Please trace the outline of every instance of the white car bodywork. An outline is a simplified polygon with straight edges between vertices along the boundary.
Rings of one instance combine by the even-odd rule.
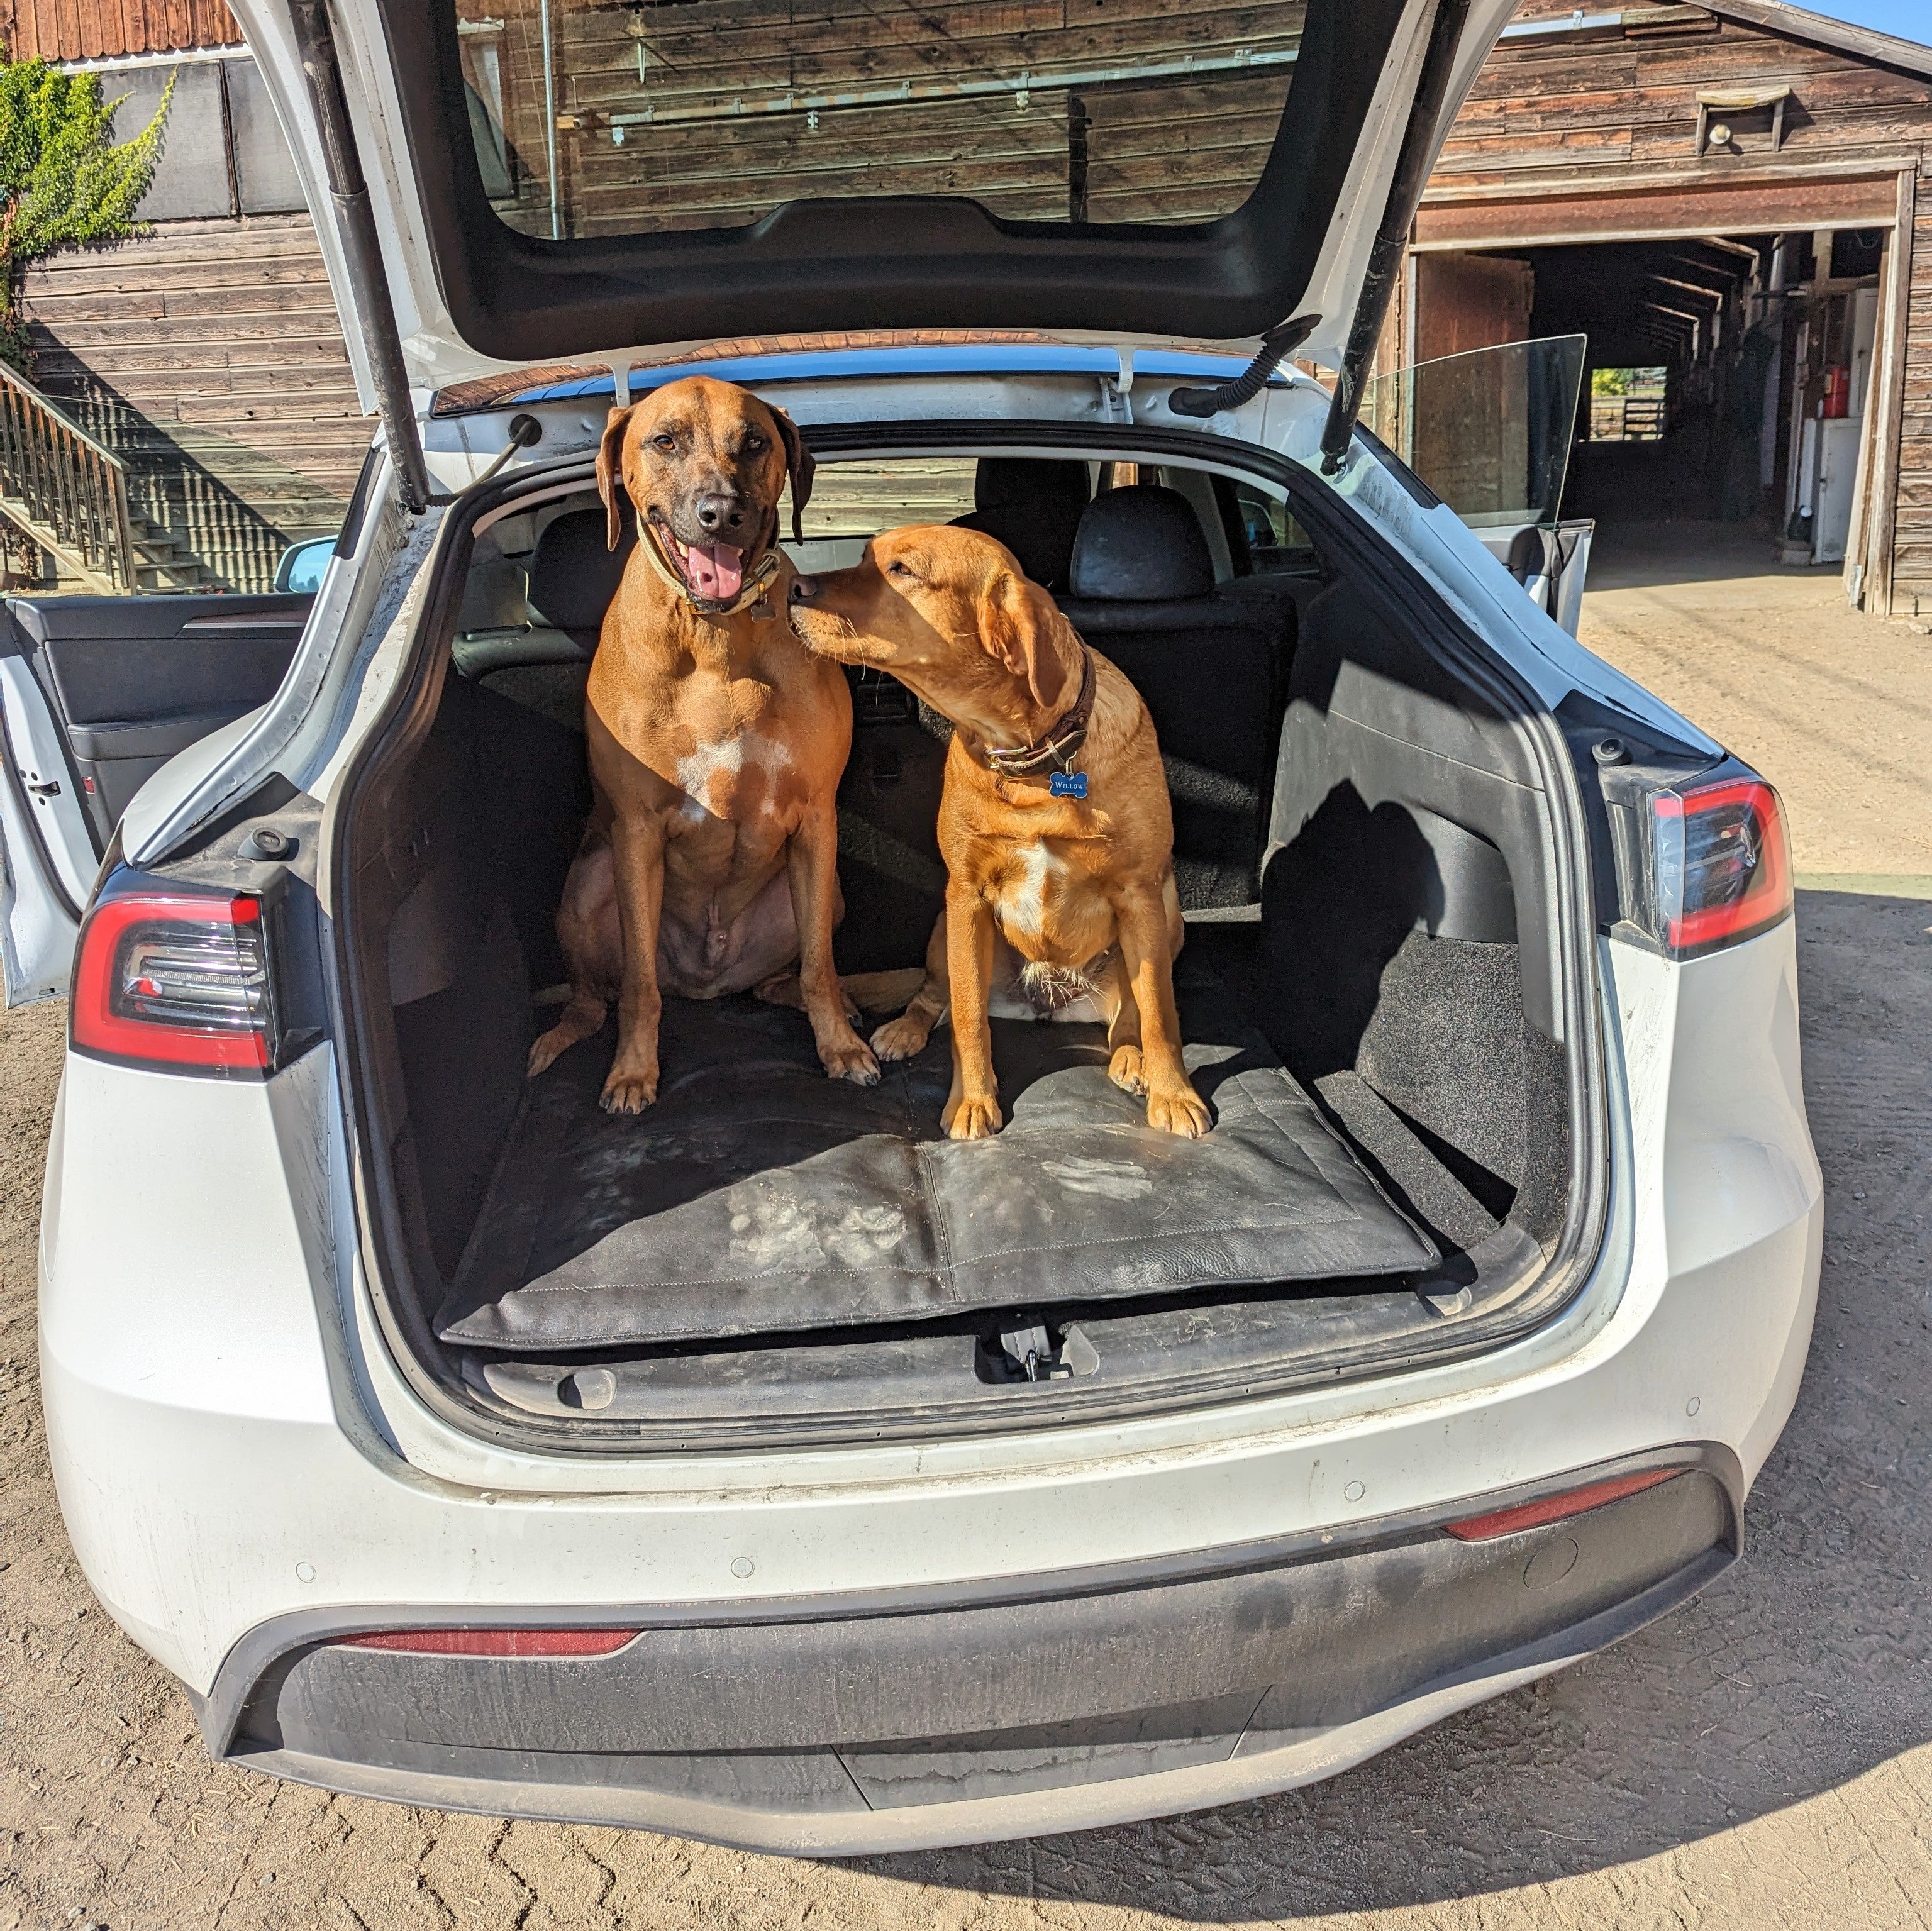
[[[1066,1582],[1280,1544],[1316,1555],[1476,1502],[1552,1492],[1582,1471],[1660,1458],[1712,1474],[1736,1509],[1791,1410],[1808,1342],[1820,1259],[1822,1192],[1798,1086],[1794,929],[1790,921],[1688,964],[1599,935],[1571,1015],[1592,1033],[1607,1205],[1585,1279],[1556,1315],[1506,1345],[1375,1378],[1108,1422],[778,1450],[620,1454],[491,1441],[430,1405],[392,1349],[356,1188],[340,1043],[326,1039],[260,1081],[196,1080],[70,1054],[50,1144],[40,1254],[42,1382],[56,1480],[78,1558],[104,1606],[196,1697],[213,1747],[227,1748],[243,1695],[281,1645],[420,1618],[750,1620]],[[412,1801],[634,1822],[816,1854],[874,1852],[1096,1825],[1252,1795],[1328,1774],[1453,1711],[1572,1660],[1588,1643],[1463,1676],[1319,1735],[1189,1768],[956,1801],[812,1816],[574,1784],[438,1778],[278,1756],[278,1771]],[[121,856],[156,865],[276,772],[320,804],[322,911],[350,757],[379,724],[405,667],[445,514],[408,514],[383,460],[350,549],[328,571],[280,690],[152,779],[122,821]],[[1306,376],[1276,382],[1208,423],[1174,416],[1144,370],[1172,340],[1106,334],[1098,370],[796,373],[767,389],[804,426],[963,420],[1042,425],[1042,450],[1079,452],[1082,428],[1192,430],[1196,463],[1258,448],[1314,472],[1330,398]],[[1574,643],[1448,508],[1429,504],[1358,439],[1330,485],[1545,708],[1582,692],[1716,759],[1720,748]],[[428,389],[504,366],[462,344],[442,303],[373,4],[339,10],[350,104],[434,484],[459,490],[506,449],[509,410],[429,417]],[[1412,0],[1306,298],[1324,319],[1306,352],[1338,360],[1390,180],[1432,7]],[[65,855],[36,886],[23,802],[0,798],[9,866],[10,988],[52,985],[92,862],[76,812]],[[287,16],[266,0],[238,9],[316,208],[329,205],[321,148]],[[596,445],[602,402],[530,400],[544,437],[509,473]],[[1479,0],[1456,55],[1444,127],[1511,4]],[[31,739],[20,662],[0,655],[14,759]],[[320,241],[345,309],[352,282],[338,225],[324,216]],[[608,351],[620,399],[639,352]],[[363,342],[351,333],[365,402],[374,394]]]
[[[1504,1350],[1328,1390],[1132,1422],[920,1444],[631,1459],[504,1451],[450,1426],[413,1393],[382,1336],[358,1246],[334,1050],[325,1045],[262,1084],[203,1082],[71,1059],[52,1130],[42,1250],[43,1366],[56,1477],[82,1566],[116,1619],[202,1697],[250,1631],[338,1607],[568,1609],[758,1605],[1062,1573],[1302,1533],[1320,1538],[1688,1442],[1727,1450],[1747,1487],[1790,1412],[1805,1354],[1820,1267],[1822,1192],[1798,1087],[1794,931],[1789,919],[1758,939],[1684,964],[1608,938],[1596,950],[1611,1150],[1609,1218],[1590,1280],[1559,1317]],[[1162,1775],[848,1819],[746,1821],[697,1801],[652,1813],[674,1828],[832,1854],[1086,1825],[1247,1795],[1328,1774],[1510,1681],[1486,1676],[1294,1748]],[[1550,704],[1580,683],[1680,731],[1688,727],[1559,631],[1447,511],[1426,511],[1359,451],[1340,486]],[[328,635],[347,572],[332,575],[290,684],[334,693],[331,718],[278,701],[226,747],[230,764],[301,735],[308,787],[323,799],[396,663],[429,532],[403,537],[362,634]],[[195,754],[143,792],[124,828],[130,856],[157,845],[191,799],[247,788]],[[1310,385],[1270,392],[1229,427],[1305,454],[1326,400]],[[914,383],[887,395],[786,392],[805,421],[838,412],[873,421],[890,399],[914,419],[938,398]],[[625,1819],[620,1798],[529,1788],[518,1799],[532,1811]],[[501,1803],[454,1780],[446,1801]],[[369,544],[400,532],[372,517]],[[471,459],[432,451],[446,474]]]

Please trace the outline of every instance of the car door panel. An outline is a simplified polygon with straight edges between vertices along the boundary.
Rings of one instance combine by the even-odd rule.
[[[8,608],[30,647],[29,661],[62,732],[96,850],[104,850],[116,823],[140,785],[167,760],[218,727],[268,700],[284,676],[313,600],[309,595],[206,595],[11,598]]]
[[[0,783],[0,984],[4,984],[4,1003],[10,1008],[60,995],[67,987],[79,917],[56,875],[32,818],[10,751],[3,783]]]
[[[46,869],[76,916],[91,892],[99,855],[66,745],[47,700],[24,657],[0,655],[0,719],[4,721],[12,788],[19,793],[24,820],[46,862]]]
[[[1515,576],[1534,602],[1573,637],[1577,634],[1594,527],[1594,519],[1567,519],[1552,523],[1504,524],[1477,529],[1478,538]]]
[[[284,677],[313,601],[308,595],[224,595],[12,598],[0,607],[0,736],[4,736],[4,781],[0,789],[0,965],[9,1007],[65,992],[81,916],[118,820],[143,782],[171,757],[268,700]]]

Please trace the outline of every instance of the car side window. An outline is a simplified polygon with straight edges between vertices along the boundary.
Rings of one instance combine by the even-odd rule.
[[[1238,532],[1241,541],[1233,544],[1238,559],[1245,547],[1248,565],[1243,574],[1319,574],[1318,553],[1285,502],[1254,485],[1242,481],[1230,481],[1222,496],[1223,508],[1234,527],[1230,532],[1231,543]]]

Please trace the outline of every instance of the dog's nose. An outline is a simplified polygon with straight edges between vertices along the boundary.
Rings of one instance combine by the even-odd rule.
[[[790,601],[795,603],[808,602],[818,595],[819,587],[814,578],[800,574],[794,578],[790,592]]]
[[[712,493],[699,496],[694,507],[695,518],[700,527],[710,533],[728,536],[734,534],[742,528],[746,517],[742,499],[732,494]]]

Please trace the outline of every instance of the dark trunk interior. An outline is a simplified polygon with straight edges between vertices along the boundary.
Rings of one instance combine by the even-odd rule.
[[[1098,1028],[1000,1021],[1003,1083],[1018,1098],[998,1186],[1091,1240],[1110,1233],[1153,1259],[1132,1279],[1050,1238],[1009,1241],[999,1264],[922,1297],[854,1276],[832,1293],[790,1278],[724,1296],[632,1293],[625,1318],[557,1321],[521,1289],[582,1290],[588,1254],[608,1262],[592,1285],[650,1282],[654,1225],[681,1226],[688,1252],[730,1241],[735,1195],[776,1174],[835,1201],[859,1149],[915,1165],[943,1194],[949,1147],[939,1135],[948,1036],[869,1092],[823,1080],[802,1015],[744,997],[666,1012],[664,1095],[640,1120],[614,1123],[596,1105],[614,1027],[526,1084],[524,1058],[565,975],[552,919],[590,799],[579,711],[604,589],[548,566],[542,534],[582,512],[580,499],[479,539],[433,726],[382,780],[355,874],[362,953],[386,975],[394,1060],[383,1072],[398,1205],[411,1249],[416,1331],[441,1336],[448,1369],[501,1413],[704,1429],[1010,1417],[1016,1399],[1152,1403],[1401,1362],[1456,1319],[1520,1294],[1556,1246],[1570,1187],[1570,1082],[1561,1025],[1546,799],[1519,719],[1469,689],[1374,598],[1312,547],[1270,558],[1230,523],[1232,574],[1184,597],[1060,598],[1088,640],[1129,672],[1150,706],[1167,758],[1188,938],[1176,974],[1196,1062],[1228,1084],[1216,1113],[1234,1121],[1245,1093],[1282,1135],[1241,1167],[1236,1132],[1216,1126],[1228,1168],[1152,1168],[1116,1198],[1082,1131],[1134,1137],[1133,1107],[1105,1083]],[[890,679],[854,673],[854,746],[840,793],[843,972],[916,964],[944,888],[934,835],[944,729]],[[1207,1261],[1159,1246],[1163,1218],[1222,1188],[1228,1208]],[[1318,1186],[1349,1205],[1358,1240],[1330,1240],[1342,1210],[1324,1204],[1283,1247],[1264,1205]],[[1058,1195],[1035,1175],[1054,1150],[1085,1179]]]

